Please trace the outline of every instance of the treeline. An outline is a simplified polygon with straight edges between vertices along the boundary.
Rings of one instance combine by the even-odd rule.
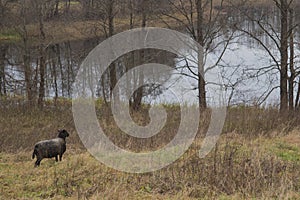
[[[241,0],[194,0],[190,1],[180,0],[173,1],[169,0],[156,1],[152,0],[81,0],[77,1],[65,0],[52,0],[48,1],[30,0],[2,0],[0,4],[0,89],[0,96],[19,95],[26,97],[28,103],[32,106],[38,105],[42,108],[45,100],[49,95],[55,99],[61,97],[71,97],[72,89],[71,87],[80,63],[91,49],[105,39],[121,31],[138,27],[156,26],[165,27],[178,30],[188,34],[203,47],[203,60],[198,60],[195,66],[186,65],[180,67],[188,69],[191,73],[182,75],[197,80],[198,101],[201,108],[205,109],[207,105],[207,83],[204,77],[206,72],[217,67],[227,68],[222,61],[226,52],[238,37],[247,37],[266,52],[272,63],[268,66],[256,66],[256,73],[252,73],[250,78],[255,78],[268,74],[277,74],[279,78],[278,85],[270,87],[269,91],[263,94],[258,103],[262,104],[275,89],[280,88],[280,107],[281,111],[292,110],[300,107],[300,73],[299,60],[297,55],[299,36],[298,28],[299,20],[299,3],[292,0],[245,1]],[[166,63],[165,58],[172,60],[171,64],[175,69],[174,56],[161,51],[149,50],[143,50],[130,53],[115,61],[99,82],[99,89],[98,96],[108,101],[112,94],[112,90],[121,76],[137,65],[155,60]],[[81,50],[72,46],[66,37],[64,43],[57,43],[56,33],[51,32],[60,21],[73,30],[82,29],[90,36],[86,38],[77,38],[91,44]],[[147,85],[138,89],[132,96],[131,104],[134,109],[138,110],[144,97],[159,87]],[[225,77],[224,87],[231,91],[231,97],[233,96],[237,86],[250,76],[247,71],[239,78]],[[206,56],[217,52],[218,57],[211,66],[205,66]],[[135,74],[141,82],[145,82],[143,74]],[[87,26],[81,27],[75,27],[83,21]],[[246,71],[241,64],[240,71]]]

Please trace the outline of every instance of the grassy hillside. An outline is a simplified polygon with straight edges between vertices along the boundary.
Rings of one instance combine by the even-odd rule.
[[[120,172],[109,168],[100,163],[87,152],[81,143],[75,129],[72,119],[71,106],[69,100],[61,100],[56,107],[50,102],[44,110],[33,109],[14,101],[3,101],[0,118],[0,199],[38,199],[42,198],[61,199],[200,199],[284,199],[300,199],[300,145],[299,114],[282,117],[276,109],[261,109],[253,107],[239,107],[229,109],[223,133],[216,148],[209,155],[203,159],[198,158],[198,151],[201,146],[204,132],[207,127],[209,113],[200,121],[200,129],[196,140],[188,151],[178,160],[166,168],[152,173],[140,174],[132,174]],[[150,142],[146,140],[137,140],[123,135],[114,123],[109,109],[98,101],[97,108],[97,113],[100,123],[109,137],[119,146],[135,151],[148,150],[160,148],[170,141],[177,129],[180,119],[178,106],[165,106],[169,117],[166,126],[154,141],[160,142]],[[34,161],[30,159],[34,143],[40,140],[55,137],[57,129],[64,126],[71,134],[67,140],[68,145],[63,161],[57,163],[52,159],[44,159],[39,168],[34,168]],[[147,111],[148,107],[144,106],[143,111],[132,113],[133,119],[140,124],[145,124],[149,122]]]
[[[160,171],[140,175],[123,173],[108,168],[96,160],[86,152],[77,153],[69,148],[62,162],[57,163],[53,160],[44,160],[39,168],[33,168],[34,162],[30,159],[31,151],[20,151],[16,153],[0,153],[0,180],[1,186],[0,199],[37,199],[44,198],[63,199],[67,198],[74,199],[179,199],[242,199],[256,198],[261,199],[281,199],[285,198],[294,199],[300,199],[299,189],[300,185],[300,148],[299,144],[300,140],[299,132],[295,131],[283,137],[269,138],[261,137],[251,140],[247,140],[243,137],[235,134],[229,134],[222,137],[217,149],[204,159],[198,159],[197,154],[197,148],[193,148],[175,163]]]

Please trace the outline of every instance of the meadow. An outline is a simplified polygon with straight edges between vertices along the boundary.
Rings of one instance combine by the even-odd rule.
[[[43,110],[36,108],[30,108],[20,100],[3,100],[1,105],[0,126],[0,199],[145,199],[300,199],[300,116],[297,112],[284,116],[275,108],[262,108],[246,106],[232,107],[228,109],[227,116],[223,132],[216,146],[210,154],[201,160],[198,156],[198,152],[209,122],[209,111],[203,114],[201,118],[199,131],[193,144],[181,158],[162,170],[143,174],[134,174],[117,171],[107,167],[90,155],[81,143],[72,120],[71,104],[69,100],[60,99],[55,105],[50,100]],[[148,141],[135,139],[123,134],[115,124],[109,108],[100,101],[96,105],[97,115],[100,123],[105,132],[113,142],[121,147],[137,152],[153,150],[162,147],[170,141],[176,132],[180,111],[178,105],[172,105],[164,106],[169,116],[166,125],[158,135]],[[67,150],[62,161],[56,163],[54,159],[46,159],[42,161],[40,167],[34,169],[34,162],[31,158],[34,143],[40,140],[56,137],[56,130],[63,127],[69,131],[70,136],[67,140]],[[148,122],[148,106],[144,105],[142,111],[130,113],[135,122],[142,125]]]
[[[150,6],[130,4],[126,6],[119,4],[108,6],[102,1],[57,1],[57,15],[48,10],[51,15],[43,17],[42,11],[32,6],[31,1],[3,1],[10,3],[0,5],[1,9],[6,12],[0,13],[0,45],[1,49],[0,68],[4,69],[0,75],[3,80],[0,85],[6,92],[0,94],[0,199],[155,199],[237,199],[300,199],[300,116],[299,109],[281,114],[277,106],[232,106],[228,108],[226,119],[221,135],[214,149],[204,158],[199,158],[198,154],[210,122],[210,109],[202,113],[196,138],[190,148],[177,161],[158,171],[141,174],[124,173],[110,168],[96,160],[87,150],[82,143],[74,125],[71,99],[59,98],[68,94],[78,65],[86,55],[86,50],[93,46],[93,39],[97,40],[97,44],[109,35],[106,31],[110,29],[114,34],[126,30],[143,26],[152,27],[161,27],[192,32],[207,32],[196,26],[196,6],[190,1],[180,1],[183,5],[177,4],[165,6],[155,5]],[[218,41],[223,32],[227,39],[227,32],[236,32],[238,24],[247,31],[252,30],[254,35],[261,33],[261,43],[274,40],[274,34],[280,26],[279,8],[275,1],[266,0],[246,1],[235,0],[225,1],[223,11],[218,14],[220,0],[204,5],[201,19],[208,28],[206,40],[209,52],[221,45]],[[135,152],[152,151],[163,147],[170,142],[177,132],[180,121],[180,109],[178,105],[161,105],[166,109],[168,116],[165,126],[158,134],[148,139],[138,139],[124,134],[115,123],[109,107],[99,99],[96,103],[96,113],[100,124],[109,139],[121,148]],[[34,144],[39,141],[56,137],[58,129],[65,129],[71,134],[67,139],[67,150],[61,162],[57,162],[53,159],[44,159],[38,168],[33,167],[35,160],[31,160]],[[40,90],[41,84],[45,79],[49,88],[43,89],[63,90],[56,93],[57,101],[47,100],[42,102],[43,108],[30,106],[25,98],[26,84],[34,84],[33,95],[43,94],[42,100],[46,99],[45,91]],[[146,126],[149,122],[149,105],[143,105],[140,111],[131,111],[131,116],[135,123]],[[251,7],[246,14],[256,16],[258,12],[271,21],[266,22],[258,13],[259,20],[254,19],[249,20],[242,10],[234,9],[246,3]],[[24,81],[27,55],[33,56],[26,67],[32,66],[32,73],[29,77],[34,83]],[[22,76],[15,78],[13,72],[4,73],[15,64],[16,72],[22,71]],[[40,50],[46,44],[49,51],[46,60],[42,60],[44,52]],[[42,61],[51,72],[41,72]],[[296,12],[295,17],[298,21],[298,7],[289,4],[289,8],[294,8]],[[42,1],[33,1],[37,7],[43,8]],[[298,40],[298,29],[295,29],[295,45]],[[255,60],[255,64],[261,67],[265,65]],[[234,85],[230,82],[228,88],[236,89]],[[245,43],[253,45],[249,37]],[[258,94],[251,87],[253,97]],[[280,66],[277,61],[270,66]],[[42,81],[38,74],[46,78]],[[295,56],[295,69],[298,63]],[[157,8],[163,9],[157,14]],[[78,47],[82,44],[84,50]],[[295,82],[299,73],[296,73]],[[109,17],[112,23],[108,22]],[[163,1],[169,3],[173,1]]]

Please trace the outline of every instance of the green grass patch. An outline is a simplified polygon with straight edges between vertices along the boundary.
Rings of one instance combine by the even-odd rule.
[[[275,153],[278,157],[285,161],[298,162],[300,161],[300,149],[298,147],[288,144],[281,142],[277,142],[271,149],[271,151]]]
[[[78,1],[71,1],[70,4],[70,6],[75,6],[80,5],[80,2]],[[59,9],[61,9],[65,8],[66,4],[65,2],[60,2],[58,6]]]
[[[10,41],[8,42],[19,41],[20,39],[20,37],[18,33],[13,30],[5,30],[1,32],[0,33],[0,41]]]

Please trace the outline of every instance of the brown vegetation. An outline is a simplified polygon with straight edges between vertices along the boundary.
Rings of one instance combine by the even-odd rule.
[[[247,199],[255,197],[260,199],[283,198],[296,199],[300,197],[300,163],[299,134],[299,112],[290,117],[281,117],[277,108],[262,109],[251,107],[238,107],[229,109],[223,133],[215,149],[204,159],[199,159],[198,154],[205,128],[209,122],[207,118],[201,120],[201,127],[196,140],[187,152],[177,161],[164,169],[152,173],[140,174],[128,174],[110,169],[100,163],[87,153],[82,145],[74,128],[70,107],[70,102],[66,100],[60,100],[55,108],[50,101],[44,111],[27,109],[26,105],[12,105],[18,102],[6,101],[0,110],[6,114],[0,116],[1,139],[0,160],[0,178],[1,188],[0,197],[5,199],[12,198],[16,199],[47,198],[62,199],[66,198],[75,199],[94,199],[105,198],[122,199],[126,198],[133,199],[200,199]],[[164,145],[173,137],[179,118],[178,106],[165,106],[170,117],[163,131],[154,140],[159,143],[137,140],[123,136],[115,125],[109,110],[100,101],[97,105],[97,113],[101,124],[107,135],[111,137],[116,144],[135,151],[156,149]],[[30,157],[32,145],[36,142],[36,138],[45,139],[54,136],[56,129],[63,126],[69,131],[68,146],[63,162],[57,164],[52,160],[44,161],[38,170],[33,169],[33,162]],[[141,111],[132,113],[133,120],[142,125],[147,123],[147,105]]]
[[[69,1],[51,0],[46,2],[37,0],[23,1],[0,0],[0,162],[0,199],[186,199],[300,199],[300,93],[299,68],[293,46],[297,43],[297,21],[294,17],[293,5],[288,4],[289,0],[261,0],[257,1],[231,0],[204,1],[166,0],[157,1],[147,0],[139,1],[135,0]],[[186,153],[178,160],[162,170],[144,174],[132,174],[120,172],[106,167],[89,154],[81,142],[74,124],[70,99],[72,91],[71,86],[79,66],[87,52],[74,46],[77,51],[72,51],[70,41],[75,41],[96,38],[97,44],[105,38],[124,30],[147,26],[166,27],[187,32],[203,46],[207,46],[206,53],[212,52],[224,44],[224,53],[234,34],[237,29],[255,40],[269,54],[272,62],[264,73],[275,73],[281,76],[281,108],[273,107],[253,106],[249,104],[229,107],[222,134],[216,146],[210,154],[201,160],[197,155],[210,121],[210,109],[203,110],[196,139]],[[180,110],[178,105],[163,105],[167,112],[168,118],[165,126],[160,133],[149,139],[139,139],[124,134],[117,126],[107,105],[112,89],[123,72],[119,72],[114,62],[108,73],[101,77],[101,99],[96,102],[96,113],[100,124],[109,138],[120,147],[134,152],[151,151],[162,147],[169,143],[176,133],[180,122]],[[52,160],[45,160],[38,169],[33,169],[32,148],[37,141],[56,137],[56,129],[65,128],[70,134],[66,153],[62,162],[56,163]],[[142,125],[149,123],[149,105],[142,105],[142,99],[146,89],[139,88],[130,100],[131,106],[131,116],[137,124]],[[143,50],[130,53],[122,58],[125,72],[144,61],[147,53]],[[204,109],[206,105],[205,81],[198,72],[193,78],[198,78],[199,104]],[[241,80],[228,84],[226,89],[234,91]],[[262,38],[268,38],[276,48],[271,50]],[[48,98],[45,93],[52,89],[55,96],[52,100]],[[264,66],[256,66],[258,74],[263,71]],[[266,94],[263,101],[252,103],[260,106],[268,97]],[[260,7],[273,7],[269,10],[256,10]],[[164,60],[169,56],[155,52]],[[139,74],[139,81],[144,82],[143,74]],[[203,70],[201,61],[198,62],[199,71]],[[270,22],[263,19],[275,15]],[[14,72],[21,73],[20,77],[13,77]],[[219,41],[225,35],[230,39]],[[275,53],[281,54],[280,58],[275,58]],[[8,72],[11,65],[15,71]],[[222,58],[222,53],[215,67]],[[260,77],[254,74],[252,78]],[[37,101],[40,106],[36,107]]]

